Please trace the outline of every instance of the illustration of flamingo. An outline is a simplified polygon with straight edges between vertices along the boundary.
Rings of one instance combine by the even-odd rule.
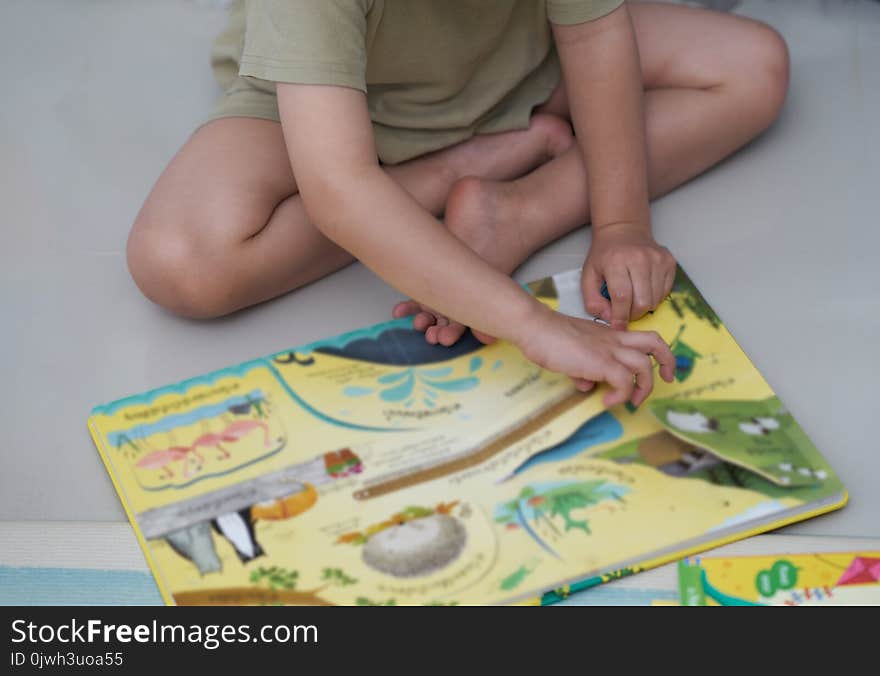
[[[197,438],[192,444],[191,448],[194,452],[201,447],[210,447],[215,448],[220,451],[222,455],[217,459],[228,459],[231,455],[221,444],[221,442],[230,440],[221,434],[210,433],[206,433]]]
[[[160,474],[160,478],[167,479],[173,478],[174,474],[171,469],[170,465],[175,462],[186,459],[187,454],[191,449],[188,447],[174,446],[166,449],[157,450],[149,453],[137,461],[136,466],[141,469],[160,469],[166,473],[165,475]],[[185,464],[185,473],[189,465]]]
[[[168,448],[151,452],[139,460],[135,465],[140,469],[160,469],[164,471],[165,475],[160,474],[160,478],[169,479],[175,476],[169,465],[176,462],[183,462],[183,477],[188,478],[191,474],[191,466],[188,457],[191,453],[197,459],[200,469],[204,459],[195,447],[173,446]]]
[[[182,447],[187,454],[191,454],[198,460],[198,465],[197,469],[201,470],[204,458],[197,448],[193,446],[188,447]],[[190,477],[190,463],[184,458],[184,478]]]
[[[249,420],[239,420],[231,423],[220,433],[223,441],[235,442],[241,439],[256,429],[262,429],[263,433],[263,444],[267,449],[270,445],[269,432],[268,426],[264,421],[248,419]]]

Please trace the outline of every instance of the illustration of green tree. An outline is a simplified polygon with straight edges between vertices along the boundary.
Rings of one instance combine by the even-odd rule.
[[[345,575],[341,569],[337,568],[324,568],[322,572],[322,579],[328,581],[329,584],[340,586],[349,586],[357,583],[357,579]]]
[[[515,499],[496,506],[494,517],[496,522],[510,526],[521,528],[547,552],[558,558],[559,554],[536,531],[532,524],[542,523],[558,536],[560,532],[553,520],[561,517],[564,532],[571,530],[581,530],[586,535],[591,535],[589,523],[586,519],[580,520],[571,517],[574,510],[586,508],[608,499],[624,502],[623,496],[628,489],[603,480],[578,482],[568,482],[560,484],[537,484],[524,487]]]
[[[289,570],[275,566],[270,567],[260,567],[250,573],[250,581],[255,584],[265,583],[269,588],[274,590],[281,589],[291,590],[296,588],[297,580],[299,576],[298,571]]]
[[[669,299],[670,305],[680,319],[684,319],[687,311],[698,319],[709,323],[713,328],[718,329],[722,326],[720,319],[684,271],[679,266]]]

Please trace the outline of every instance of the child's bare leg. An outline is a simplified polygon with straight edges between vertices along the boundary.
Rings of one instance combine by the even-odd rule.
[[[712,166],[757,136],[777,118],[786,94],[788,75],[787,49],[781,37],[767,26],[744,18],[680,6],[649,3],[631,3],[630,8],[636,31],[645,86],[645,105],[651,198],[657,198]],[[506,183],[470,178],[460,180],[450,194],[446,210],[446,226],[501,271],[511,272],[536,250],[590,220],[586,173],[579,149],[575,147],[522,178]],[[441,319],[442,325],[426,329],[428,342],[455,343],[465,328]],[[561,88],[542,109],[567,116],[568,103]]]
[[[307,219],[287,155],[279,123],[249,118],[229,118],[212,122],[197,130],[161,175],[134,223],[128,244],[128,265],[138,286],[151,300],[179,314],[199,318],[219,316],[285,293],[351,263],[352,257],[323,236]],[[477,175],[502,181],[522,175],[572,143],[568,122],[548,114],[534,118],[528,130],[475,137],[468,142],[386,169],[414,198],[435,215],[441,214],[451,186],[462,176]]]

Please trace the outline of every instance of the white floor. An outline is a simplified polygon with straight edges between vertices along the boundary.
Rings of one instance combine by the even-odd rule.
[[[209,42],[224,22],[223,12],[183,0],[5,0],[0,7],[0,56],[6,83],[0,96],[0,196],[3,242],[0,251],[0,520],[124,520],[123,512],[86,430],[85,418],[94,405],[386,318],[397,294],[358,265],[282,299],[220,321],[199,324],[174,318],[143,300],[127,274],[123,253],[127,229],[153,180],[209,107],[216,92],[207,65]],[[768,21],[789,39],[793,61],[792,94],[781,120],[769,134],[718,168],[655,204],[656,233],[678,258],[851,490],[851,504],[843,511],[786,529],[801,534],[880,537],[880,452],[877,445],[877,348],[880,343],[880,235],[875,216],[880,176],[880,4],[866,0],[746,0],[736,11]],[[580,265],[590,237],[583,229],[540,253],[518,273],[523,280]]]

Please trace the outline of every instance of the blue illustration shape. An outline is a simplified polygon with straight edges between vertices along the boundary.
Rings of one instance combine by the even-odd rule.
[[[468,377],[447,381],[439,381],[426,379],[422,379],[423,383],[435,388],[446,391],[459,392],[469,390],[475,387],[479,384],[479,379],[475,377]]]
[[[469,369],[469,373],[474,373],[482,367],[483,363],[483,359],[479,356],[475,356],[470,360]]]
[[[384,384],[390,384],[398,382],[408,376],[412,371],[408,369],[403,371],[394,373],[389,373],[381,376],[377,378],[377,382]]]
[[[524,513],[522,500],[517,504],[516,515],[516,523],[543,549],[556,558],[561,560],[562,557],[532,528],[529,522],[529,518]],[[535,518],[534,515],[530,518]]]
[[[256,389],[244,395],[233,396],[215,404],[209,404],[195,408],[185,413],[167,415],[152,423],[140,424],[107,433],[106,438],[111,445],[118,447],[130,440],[139,440],[157,433],[170,431],[176,428],[204,420],[213,418],[227,412],[231,408],[264,401],[265,396],[262,390]]]
[[[358,386],[348,386],[344,388],[343,393],[345,396],[352,397],[360,397],[365,396],[370,394],[374,391],[373,388],[364,387]]]
[[[606,411],[590,420],[579,428],[566,440],[531,457],[514,471],[515,475],[528,468],[542,463],[562,461],[572,457],[593,446],[612,441],[622,436],[623,428],[619,421],[610,412]]]
[[[500,368],[502,367],[503,363],[501,360],[496,360],[492,367],[492,371],[496,371]]]
[[[408,370],[406,373],[406,377],[400,384],[382,391],[380,394],[380,398],[385,401],[394,402],[401,401],[411,396],[414,386],[414,377],[412,371]]]
[[[377,382],[383,385],[391,385],[379,392],[380,399],[389,402],[401,402],[408,408],[412,406],[415,400],[420,398],[427,406],[433,407],[439,394],[438,390],[446,392],[462,392],[476,387],[480,382],[478,377],[472,376],[442,380],[453,373],[453,367],[440,367],[442,368],[416,369],[410,368],[398,372],[385,374],[377,378]],[[350,396],[362,396],[373,391],[373,389],[349,386],[344,392]]]
[[[314,407],[293,390],[289,383],[283,378],[273,365],[265,362],[265,365],[288,396],[307,413],[325,422],[335,426],[366,431],[385,432],[393,432],[404,431],[399,429],[399,423],[392,427],[377,427],[348,422],[331,416]]]

